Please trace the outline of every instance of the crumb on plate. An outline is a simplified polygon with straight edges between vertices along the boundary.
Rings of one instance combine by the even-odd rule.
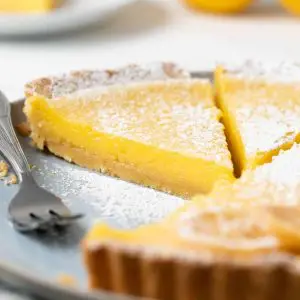
[[[8,175],[9,166],[8,165],[5,161],[1,160],[0,163],[0,179],[2,179]]]
[[[77,281],[76,280],[72,275],[65,274],[62,274],[58,275],[57,279],[58,283],[59,283],[65,286],[75,286],[77,285]]]
[[[32,170],[36,168],[36,165],[30,164],[29,163],[30,170]]]
[[[30,135],[31,131],[31,130],[28,123],[27,122],[23,122],[15,126],[16,129],[20,135],[24,137],[28,137]]]
[[[11,174],[5,182],[6,185],[10,185],[17,184],[18,182],[17,176],[15,174]]]

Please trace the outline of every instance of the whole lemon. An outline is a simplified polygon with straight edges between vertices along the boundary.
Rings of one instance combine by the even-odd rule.
[[[199,9],[214,13],[233,13],[242,11],[248,7],[253,1],[254,0],[182,0],[190,7]]]
[[[280,0],[281,3],[284,8],[289,12],[296,15],[300,15],[300,1],[298,0]]]

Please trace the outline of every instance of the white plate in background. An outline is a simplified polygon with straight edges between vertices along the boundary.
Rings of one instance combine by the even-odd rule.
[[[45,35],[60,33],[62,32],[79,29],[88,25],[103,21],[123,7],[138,0],[65,0],[62,6],[48,13],[31,13],[27,14],[21,13],[0,13],[0,35],[5,36],[12,36]]]

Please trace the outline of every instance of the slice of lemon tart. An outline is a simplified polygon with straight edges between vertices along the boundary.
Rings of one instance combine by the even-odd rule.
[[[209,192],[218,180],[234,180],[231,158],[226,142],[223,126],[220,121],[221,113],[214,105],[211,85],[208,81],[187,78],[186,73],[169,64],[162,64],[159,71],[142,69],[136,66],[125,68],[121,70],[96,73],[74,73],[69,77],[42,79],[28,85],[26,91],[27,97],[24,110],[32,131],[31,136],[38,148],[42,149],[46,147],[53,153],[69,161],[88,168],[101,171],[120,178],[187,197],[198,193]]]
[[[257,62],[253,62],[249,61],[240,66],[231,67],[221,66],[217,67],[215,74],[215,78],[217,95],[217,104],[223,112],[223,119],[227,132],[227,136],[230,146],[235,164],[237,175],[241,174],[243,170],[255,168],[257,166],[270,161],[274,155],[277,155],[280,150],[290,148],[295,141],[300,142],[300,91],[300,65],[294,64],[263,65]]]

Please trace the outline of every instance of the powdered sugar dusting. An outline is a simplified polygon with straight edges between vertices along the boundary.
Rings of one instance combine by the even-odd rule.
[[[229,75],[239,78],[246,78],[250,80],[266,80],[270,82],[279,82],[283,83],[296,82],[300,81],[300,62],[265,62],[263,63],[259,61],[248,60],[242,63],[222,64],[228,72],[228,76]]]
[[[87,217],[88,227],[94,222],[101,219],[112,223],[113,225],[123,227],[134,227],[143,224],[158,221],[184,203],[184,201],[180,198],[120,180],[113,178],[72,165],[55,157],[45,157],[43,153],[35,154],[30,158],[37,166],[34,170],[35,177],[40,184],[47,189],[59,195],[71,209],[85,213]]]
[[[89,92],[83,90],[57,101],[52,100],[51,105],[74,122],[86,124],[92,127],[98,132],[104,132],[116,137],[122,138],[176,153],[182,153],[190,157],[201,158],[231,168],[232,165],[225,138],[223,126],[219,120],[221,113],[214,105],[212,98],[210,86],[207,80],[193,79],[177,79],[177,80],[136,83],[129,84],[124,87],[119,85],[111,87],[103,87]],[[148,157],[149,160],[155,160],[155,157]],[[79,115],[78,111],[85,111]]]
[[[300,144],[296,144],[289,150],[283,151],[282,150],[278,156],[274,157],[272,163],[266,164],[262,166],[255,170],[254,175],[255,179],[259,182],[266,181],[266,180],[274,185],[284,185],[290,187],[288,188],[293,188],[300,184]]]
[[[300,123],[299,119],[300,113],[300,107],[296,105],[289,107],[286,105],[282,107],[275,105],[269,104],[265,101],[261,100],[262,104],[254,106],[248,106],[245,104],[241,104],[245,106],[240,108],[236,112],[237,123],[240,124],[240,131],[245,147],[246,154],[254,156],[257,154],[269,151],[277,148],[286,143],[294,141],[296,136],[300,133]]]
[[[257,203],[262,204],[299,205],[300,179],[300,144],[296,144],[290,149],[285,151],[281,151],[279,155],[274,157],[272,162],[262,165],[253,171],[249,170],[233,185],[233,192],[235,193],[229,196],[228,200],[235,199],[244,203],[253,204]]]

